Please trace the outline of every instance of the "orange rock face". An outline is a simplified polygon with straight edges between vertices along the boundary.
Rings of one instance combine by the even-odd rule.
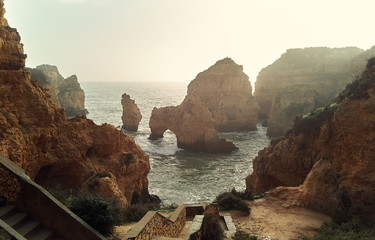
[[[45,90],[39,87],[37,83],[31,81],[30,73],[24,70],[24,56],[18,33],[13,29],[9,28],[4,17],[3,0],[0,0],[1,13],[0,18],[1,53],[0,58],[0,153],[7,157],[26,170],[27,174],[43,186],[52,186],[56,188],[72,188],[88,192],[95,191],[105,197],[115,198],[123,207],[127,205],[134,199],[148,198],[148,184],[147,175],[150,169],[148,157],[134,141],[112,126],[106,124],[99,126],[84,117],[77,117],[68,121],[63,109],[59,109],[53,102]]]
[[[208,69],[198,74],[196,78],[189,84],[187,95],[182,104],[176,107],[171,107],[155,108],[152,112],[149,125],[151,129],[151,139],[155,139],[163,137],[163,133],[168,129],[174,132],[177,138],[178,147],[194,151],[200,151],[216,153],[226,153],[237,149],[234,144],[218,137],[218,132],[256,130],[258,106],[252,94],[252,89],[247,75],[243,73],[243,67],[236,64],[230,57],[219,61]]]
[[[138,129],[139,124],[142,118],[141,112],[140,111],[134,100],[131,99],[129,95],[123,93],[121,102],[123,109],[122,121],[123,123],[123,128],[130,131],[137,131]]]
[[[246,180],[247,190],[258,192],[268,190],[280,186],[287,186],[276,189],[276,195],[283,195],[292,196],[302,205],[324,211],[331,211],[339,206],[347,197],[353,205],[359,205],[365,210],[374,210],[375,206],[375,125],[375,58],[371,58],[367,65],[367,69],[359,80],[355,81],[342,92],[336,104],[332,104],[323,110],[319,110],[298,121],[291,131],[280,141],[271,143],[269,147],[259,152],[258,156],[253,161],[253,173]],[[288,186],[296,186],[292,188]]]
[[[153,109],[149,124],[152,132],[150,138],[151,139],[155,139],[162,138],[164,133],[168,129],[175,133],[178,147],[189,150],[217,153],[221,153],[230,152],[237,149],[233,143],[225,141],[225,139],[219,138],[211,113],[197,97],[187,95],[181,105],[175,107],[175,106],[156,108]]]
[[[248,130],[256,130],[256,126],[258,121],[258,113],[259,107],[252,93],[252,88],[247,76],[243,71],[243,66],[236,64],[231,58],[226,58],[217,62],[208,69],[198,74],[196,78],[189,84],[187,95],[194,95],[199,98],[212,114],[213,119],[216,127],[219,132],[241,131]]]

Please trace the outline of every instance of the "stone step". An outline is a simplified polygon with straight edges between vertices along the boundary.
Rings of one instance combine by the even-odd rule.
[[[26,238],[30,237],[32,236],[42,228],[42,225],[40,221],[30,220],[29,221],[25,221],[21,226],[16,229],[16,231]]]
[[[16,208],[16,206],[12,205],[5,205],[1,207],[0,210],[0,218],[3,219],[4,219],[14,212]]]
[[[53,240],[55,236],[54,237],[54,232],[52,230],[45,228],[43,228],[39,230],[36,234],[29,238],[29,240]]]
[[[16,228],[22,225],[23,222],[25,222],[28,215],[26,213],[22,212],[16,212],[12,214],[4,219],[3,219],[10,227],[15,228]]]

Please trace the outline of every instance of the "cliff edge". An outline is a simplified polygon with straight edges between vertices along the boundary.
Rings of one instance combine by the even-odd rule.
[[[72,117],[85,115],[89,112],[85,108],[84,104],[85,102],[85,94],[79,83],[76,75],[73,75],[65,79],[59,72],[56,66],[49,65],[43,64],[45,65],[40,65],[33,69],[27,68],[27,71],[31,72],[31,77],[32,81],[37,81],[41,87],[48,89],[48,93],[50,94],[53,101],[59,107],[65,108],[66,115],[70,118]]]
[[[22,167],[31,178],[43,186],[61,189],[75,189],[85,192],[97,192],[100,196],[116,199],[123,208],[129,204],[149,197],[147,176],[150,166],[148,157],[134,141],[112,126],[107,124],[99,126],[84,117],[78,117],[68,120],[63,109],[57,107],[46,90],[39,87],[38,83],[31,80],[31,74],[24,69],[25,63],[25,57],[19,35],[16,29],[10,28],[4,16],[4,0],[0,0],[0,121],[0,153]]]
[[[327,104],[343,90],[347,84],[353,80],[353,72],[350,67],[353,59],[357,57],[365,51],[355,47],[339,48],[313,47],[315,48],[293,49],[289,49],[277,60],[272,64],[260,71],[255,84],[255,97],[260,107],[259,118],[266,120],[268,128],[267,135],[274,137],[282,136],[285,132],[293,127],[293,122],[296,116],[306,114],[315,108],[323,107]],[[364,70],[365,64],[360,67],[361,72]]]
[[[296,203],[305,206],[318,210],[329,212],[341,206],[344,202],[353,206],[360,206],[365,212],[372,213],[375,209],[375,159],[374,155],[375,149],[375,96],[375,58],[371,58],[368,62],[366,68],[361,77],[349,85],[345,89],[334,102],[296,120],[294,127],[287,133],[283,139],[273,141],[270,146],[259,152],[253,163],[253,173],[246,178],[246,187],[248,191],[260,192],[274,189],[271,194],[284,198],[289,197],[295,199]]]

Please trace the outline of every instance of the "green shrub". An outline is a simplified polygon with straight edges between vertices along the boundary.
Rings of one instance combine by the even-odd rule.
[[[224,232],[220,225],[218,220],[214,215],[210,214],[207,214],[203,219],[202,225],[201,229],[202,233],[201,239],[204,240],[220,240],[224,238]]]
[[[131,205],[126,208],[122,213],[122,218],[123,222],[136,222],[143,218],[143,217],[149,210],[149,208],[148,207],[144,205],[140,205],[136,204],[137,205]]]
[[[328,239],[333,240],[350,240],[354,239],[359,240],[367,240],[374,239],[375,233],[375,228],[373,225],[372,227],[365,224],[356,217],[345,223],[339,224],[334,222],[324,223],[319,230],[318,234],[311,238],[301,238],[304,240],[324,240]]]
[[[225,192],[216,197],[216,198],[215,202],[217,202],[219,206],[220,209],[225,211],[232,210],[237,210],[245,212],[246,214],[250,214],[250,209],[245,201],[244,201],[239,197],[235,195],[231,192]]]
[[[12,240],[12,238],[4,229],[0,229],[0,240]]]
[[[234,240],[257,240],[257,236],[251,235],[241,231],[237,231],[239,232],[236,232],[234,236],[231,238]]]
[[[238,197],[242,199],[243,200],[247,200],[251,201],[253,200],[253,196],[252,192],[248,191],[246,191],[240,192],[235,190],[237,189],[233,188],[231,191],[231,192],[233,195]]]
[[[113,206],[106,200],[98,196],[92,195],[81,195],[83,196],[74,197],[70,202],[69,206],[70,210],[95,229],[99,232],[104,235],[109,235],[113,231],[116,221],[116,215]]]

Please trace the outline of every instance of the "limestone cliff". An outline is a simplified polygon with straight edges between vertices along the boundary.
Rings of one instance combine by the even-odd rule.
[[[122,97],[121,103],[123,108],[123,112],[122,119],[123,124],[122,128],[126,129],[124,130],[134,131],[134,132],[138,130],[138,127],[140,122],[142,118],[141,112],[140,111],[134,100],[132,100],[128,94],[123,94]]]
[[[212,114],[204,104],[200,100],[197,96],[187,95],[180,106],[174,106],[158,108],[153,109],[149,124],[151,129],[151,134],[150,139],[155,139],[162,138],[164,133],[168,129],[175,133],[178,147],[189,150],[216,153],[225,153],[230,152],[236,149],[234,144],[223,139],[219,138],[217,131],[215,130],[215,126]]]
[[[81,88],[76,75],[73,75],[65,79],[63,77],[59,72],[57,66],[45,65],[41,65],[33,69],[27,68],[28,71],[31,72],[31,77],[33,81],[38,81],[39,85],[44,88],[48,89],[48,93],[50,94],[52,99],[57,106],[65,108],[67,117],[72,117],[85,115],[88,113],[84,106],[85,98],[85,93]]]
[[[194,80],[189,84],[187,94],[197,96],[212,114],[216,127],[219,132],[239,131],[248,130],[256,130],[256,125],[258,121],[257,113],[259,108],[252,93],[252,88],[247,76],[243,71],[243,67],[236,64],[231,58],[226,58],[217,62],[208,69],[198,74]]]
[[[24,69],[25,57],[19,36],[16,30],[9,27],[4,17],[3,0],[0,0],[0,33],[1,39],[0,54],[0,153],[22,167],[30,177],[44,186],[51,186],[61,189],[72,188],[88,192],[93,191],[98,192],[101,196],[117,199],[121,205],[125,206],[135,199],[144,199],[148,197],[148,183],[147,176],[150,166],[148,157],[134,141],[112,126],[106,124],[99,126],[84,117],[77,117],[68,121],[65,115],[64,109],[58,108],[51,99],[47,91],[31,80],[31,74]]]
[[[281,197],[290,197],[295,199],[298,204],[324,211],[332,211],[342,204],[343,199],[348,199],[352,205],[361,206],[364,211],[373,211],[375,207],[375,144],[375,88],[375,57],[368,62],[366,71],[362,74],[361,78],[348,85],[336,100],[336,102],[317,110],[298,119],[292,130],[287,133],[283,139],[272,142],[270,146],[260,152],[253,162],[253,173],[246,180],[247,190],[256,192],[269,190],[279,186],[286,186],[275,189],[272,194]]]
[[[294,49],[287,50],[279,59],[269,66],[261,70],[257,78],[255,85],[255,97],[260,107],[259,118],[267,120],[268,129],[266,133],[270,136],[281,136],[293,126],[293,122],[296,116],[305,114],[314,108],[318,108],[324,106],[342,90],[344,89],[347,83],[351,82],[353,73],[350,69],[353,59],[363,53],[363,50],[352,47],[346,48],[316,48]],[[307,100],[300,100],[298,96],[302,97],[304,93],[308,93]],[[291,94],[294,96],[289,96],[285,94]]]

